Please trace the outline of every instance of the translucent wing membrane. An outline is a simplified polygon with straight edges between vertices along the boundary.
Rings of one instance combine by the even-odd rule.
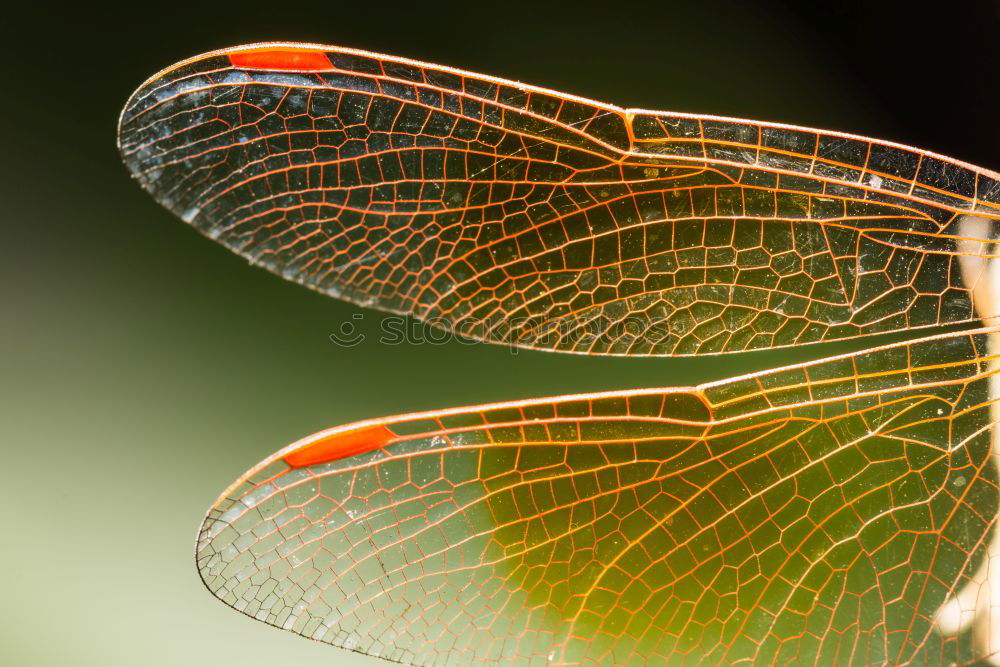
[[[922,339],[694,388],[644,390],[499,404],[369,421],[323,432],[275,454],[235,482],[212,507],[199,534],[196,562],[207,587],[223,601],[256,619],[338,646],[414,664],[958,664],[1000,657],[1000,539],[995,528],[1000,492],[997,476],[1000,327]],[[150,79],[131,97],[120,119],[120,150],[130,171],[155,198],[202,232],[276,273],[334,296],[416,317],[481,340],[572,352],[659,355],[735,352],[996,318],[1000,304],[1000,264],[995,263],[1000,175],[936,155],[871,139],[767,123],[625,109],[502,80],[401,59],[330,47],[271,43],[218,52],[184,62]]]
[[[197,563],[205,583],[221,600],[256,619],[338,646],[414,664],[463,664],[500,661],[522,664],[956,664],[980,658],[1000,648],[963,629],[960,616],[974,613],[998,503],[997,473],[992,458],[991,378],[997,366],[987,350],[996,330],[940,336],[689,389],[648,390],[500,404],[385,419],[324,432],[281,451],[240,478],[211,509],[199,536]],[[943,631],[940,616],[951,607],[954,623]]]
[[[512,82],[396,58],[336,48],[272,44],[208,54],[173,67],[146,82],[130,99],[120,119],[120,152],[133,175],[157,200],[204,233],[280,275],[338,297],[390,311],[404,312],[477,339],[573,352],[660,355],[734,351],[807,343],[976,319],[955,254],[986,256],[1000,209],[1000,175],[939,156],[871,139],[759,122],[624,109]],[[963,243],[958,216],[975,213],[988,227],[973,243]]]

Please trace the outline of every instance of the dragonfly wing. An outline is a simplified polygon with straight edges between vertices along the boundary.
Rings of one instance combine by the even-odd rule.
[[[129,99],[120,121],[120,149],[128,169],[158,201],[204,233],[279,275],[352,302],[410,315],[475,339],[571,352],[658,355],[727,352],[823,341],[976,319],[956,261],[959,215],[975,212],[992,226],[1000,213],[1000,177],[992,172],[918,150],[849,135],[735,119],[630,110],[517,83],[393,57],[331,47],[271,44],[212,53],[179,64],[150,79]],[[978,243],[970,252],[986,255],[988,248]]]
[[[201,529],[196,560],[204,581],[217,597],[254,618],[334,645],[411,664],[448,664],[499,661],[539,664],[737,664],[961,664],[997,650],[936,630],[935,616],[956,591],[973,582],[986,553],[998,502],[997,471],[992,461],[989,332],[938,336],[698,387],[573,396],[483,406],[377,420],[326,431],[284,449],[242,476],[213,506]]]
[[[407,662],[679,662],[840,663],[965,662],[996,654],[1000,633],[992,631],[997,493],[994,438],[997,331],[951,334],[694,388],[563,397],[391,418],[333,429],[288,447],[239,478],[213,507],[199,534],[197,567],[218,598],[257,619],[336,645]],[[273,272],[334,296],[421,319],[476,339],[563,351],[609,354],[696,354],[776,347],[992,318],[997,315],[991,267],[1000,209],[1000,175],[937,155],[861,137],[758,122],[627,109],[458,70],[335,47],[269,43],[206,54],[165,70],[137,89],[121,115],[118,143],[128,169],[155,198],[202,232]]]

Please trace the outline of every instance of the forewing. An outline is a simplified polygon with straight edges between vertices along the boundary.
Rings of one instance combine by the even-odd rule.
[[[483,406],[364,422],[318,434],[273,455],[238,480],[211,509],[199,535],[197,563],[205,583],[221,600],[256,619],[338,646],[417,665],[492,662],[551,664],[956,664],[983,657],[968,635],[946,636],[935,629],[935,614],[983,562],[998,503],[996,468],[991,462],[991,376],[996,364],[986,351],[992,331],[945,335],[697,387],[574,396]]]
[[[120,149],[128,169],[158,201],[204,233],[273,272],[342,299],[416,317],[475,339],[586,353],[669,355],[736,351],[823,341],[976,319],[955,253],[988,255],[987,245],[962,245],[958,217],[969,212],[990,220],[983,238],[993,238],[1000,197],[998,174],[915,149],[853,136],[772,124],[702,116],[628,110],[504,80],[402,59],[333,47],[269,44],[212,53],[179,64],[150,79],[133,94],[120,119]]]

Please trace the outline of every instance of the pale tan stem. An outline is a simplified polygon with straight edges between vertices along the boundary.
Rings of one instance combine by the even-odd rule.
[[[977,651],[989,664],[1000,665],[1000,531],[991,525],[991,537],[986,549],[986,557],[969,581],[942,605],[936,618],[939,631],[945,635],[956,635],[970,628]],[[961,220],[960,233],[964,238],[957,243],[957,249],[960,254],[960,267],[964,285],[969,288],[976,312],[987,324],[994,324],[1000,309],[1000,262],[988,257],[994,242],[991,238],[992,221],[967,215]],[[1000,428],[995,427],[1000,419],[1000,376],[1000,363],[992,359],[989,369],[989,395],[991,402],[991,431],[993,465],[1000,465]],[[1000,334],[990,333],[987,340],[988,353],[992,356],[1000,353]]]

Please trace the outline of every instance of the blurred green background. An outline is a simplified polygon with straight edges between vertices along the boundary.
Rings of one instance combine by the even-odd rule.
[[[117,113],[131,91],[158,69],[200,52],[253,41],[281,39],[323,42],[400,55],[515,79],[627,106],[739,116],[854,132],[909,143],[995,168],[1000,166],[1000,133],[995,126],[1000,78],[995,42],[1000,26],[995,2],[922,10],[903,3],[747,3],[734,0],[555,8],[509,3],[208,3],[76,8],[20,6],[7,16],[2,91],[0,318],[0,445],[3,450],[0,663],[12,665],[259,665],[380,664],[259,624],[223,606],[201,587],[193,561],[194,534],[208,505],[242,471],[299,436],[340,423],[400,412],[571,392],[691,384],[824,355],[835,349],[804,348],[710,359],[600,359],[463,344],[382,346],[377,343],[380,314],[327,299],[252,267],[175,220],[130,181],[114,147]],[[354,348],[336,347],[328,336],[358,313],[368,341]]]

